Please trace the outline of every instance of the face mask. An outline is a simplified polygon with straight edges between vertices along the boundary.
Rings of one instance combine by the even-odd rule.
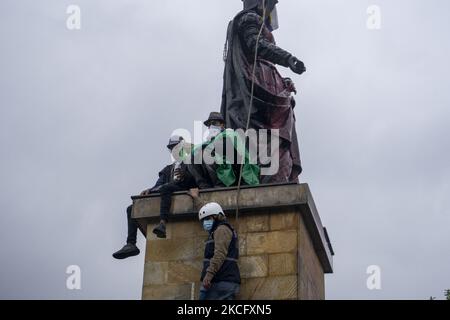
[[[211,231],[213,226],[214,220],[204,220],[203,222],[203,226],[204,230],[208,232]]]
[[[215,137],[222,132],[222,128],[219,126],[215,126],[211,125],[208,130],[208,140],[210,140]]]

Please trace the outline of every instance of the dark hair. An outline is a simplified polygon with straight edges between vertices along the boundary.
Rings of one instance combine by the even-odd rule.
[[[219,221],[225,221],[226,219],[226,217],[224,215],[220,214],[214,216],[218,218],[215,218]]]

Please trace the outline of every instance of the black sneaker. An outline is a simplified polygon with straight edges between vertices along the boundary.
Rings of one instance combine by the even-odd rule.
[[[124,259],[133,256],[139,255],[140,251],[136,245],[134,244],[126,244],[122,249],[114,253],[113,252],[113,257],[117,259]]]
[[[158,226],[153,229],[153,233],[159,238],[166,238],[166,228],[165,224],[161,223]]]

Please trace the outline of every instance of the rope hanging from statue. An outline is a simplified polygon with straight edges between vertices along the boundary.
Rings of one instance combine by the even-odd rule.
[[[252,109],[253,105],[254,95],[254,87],[255,83],[256,67],[258,55],[258,51],[259,41],[261,37],[265,22],[266,12],[266,0],[262,0],[263,9],[262,22],[261,27],[258,34],[255,46],[255,51],[252,75],[251,92],[249,104],[249,108],[247,119],[246,128],[245,132],[247,133],[250,123]],[[240,196],[243,169],[245,161],[245,155],[244,158],[240,165],[240,170],[237,188],[236,201],[236,212],[235,216],[236,224],[237,231],[239,231],[239,218]],[[227,49],[227,41],[225,45]]]

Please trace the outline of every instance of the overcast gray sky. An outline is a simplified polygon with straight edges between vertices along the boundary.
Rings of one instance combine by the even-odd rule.
[[[193,130],[193,120],[203,120],[210,111],[219,109],[223,70],[222,53],[227,23],[241,8],[241,0],[132,0],[122,1],[100,0],[1,0],[0,8],[0,298],[120,299],[140,299],[145,254],[123,261],[114,261],[110,255],[124,244],[126,228],[125,209],[130,203],[130,196],[154,184],[158,172],[170,159],[164,147],[173,129],[182,128]],[[324,224],[328,229],[335,251],[335,274],[326,276],[326,292],[329,299],[377,299],[386,298],[425,299],[432,295],[442,298],[444,289],[450,288],[450,142],[450,95],[448,84],[450,45],[448,41],[450,3],[446,1],[404,0],[281,0],[278,9],[281,28],[274,33],[278,44],[305,62],[308,72],[300,77],[281,67],[281,73],[294,79],[300,92],[296,112],[304,170],[301,181],[309,183]],[[82,290],[66,290],[66,266],[80,265],[82,272]],[[366,286],[368,265],[378,265],[381,269],[382,289],[370,291]],[[71,3],[81,7],[81,30],[68,30],[66,9]],[[366,10],[371,3],[381,7],[381,30],[368,30]],[[145,252],[144,239],[140,234],[138,246]]]

